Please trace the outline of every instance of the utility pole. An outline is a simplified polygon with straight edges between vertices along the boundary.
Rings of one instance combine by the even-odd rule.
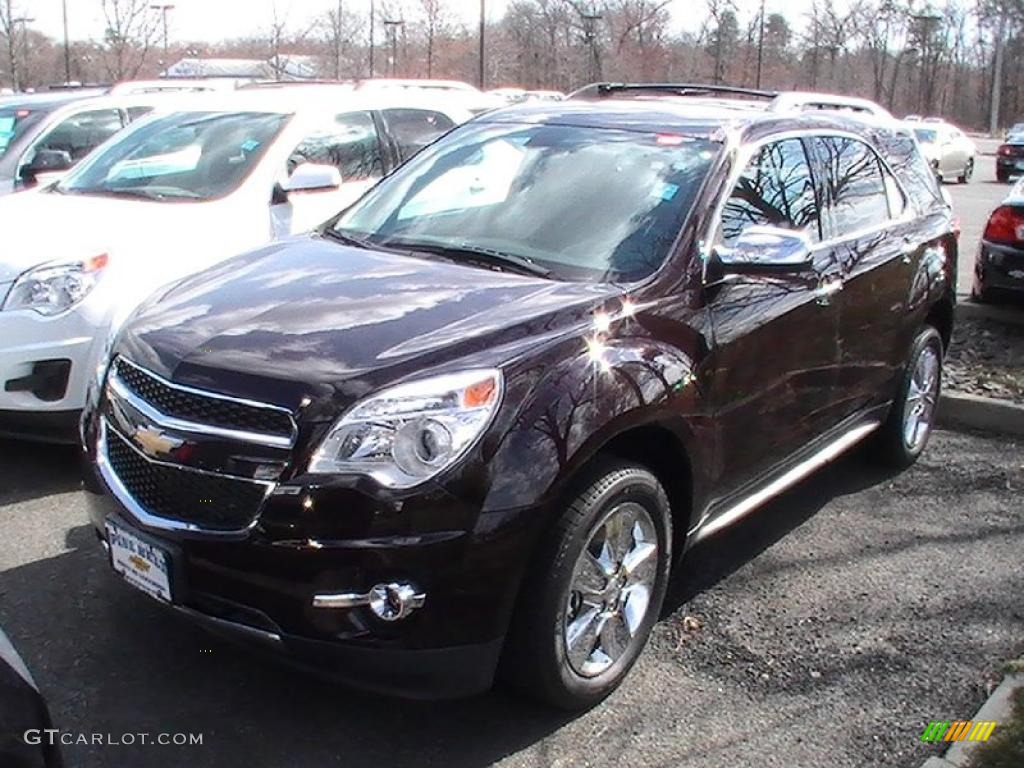
[[[396,77],[397,69],[397,29],[405,23],[401,20],[390,20],[384,19],[384,24],[390,39],[391,55],[391,78]]]
[[[341,63],[342,41],[341,42],[342,28],[343,0],[338,0],[333,32],[334,36],[334,59],[335,63],[334,70],[334,76],[335,80],[341,80]]]
[[[19,17],[10,19],[10,36],[12,40],[14,39],[16,25],[21,24],[21,43],[22,55],[27,60],[28,49],[27,44],[27,25],[34,22],[36,19],[29,17]],[[27,66],[22,68],[17,68],[17,54],[12,56],[12,77],[16,91],[23,91],[25,86],[24,83],[24,73],[20,70],[27,70]],[[13,52],[15,46],[13,42],[8,41]],[[8,3],[8,9],[10,9],[10,3]]]
[[[485,86],[485,40],[486,18],[486,0],[480,0],[479,34],[478,35],[478,86],[482,91]]]
[[[580,14],[582,20],[584,25],[584,38],[588,45],[590,50],[589,83],[598,82],[601,78],[601,72],[600,61],[597,43],[597,37],[596,24],[604,17],[592,11],[590,14]]]
[[[1004,63],[1004,45],[1005,29],[1007,21],[1007,13],[1004,5],[1000,12],[1000,18],[995,45],[993,73],[990,108],[989,131],[991,136],[995,137],[999,129],[1001,104],[1001,97]]]
[[[162,17],[163,46],[164,58],[164,65],[165,71],[170,65],[168,58],[169,45],[168,28],[168,13],[175,8],[175,5],[170,3],[152,3],[149,7],[160,12]]]
[[[71,72],[68,23],[68,19],[67,0],[62,0],[63,24],[64,55],[65,77],[65,83],[68,84],[71,80]]]
[[[761,0],[760,10],[759,29],[757,56],[756,81],[756,88],[760,89],[762,85],[763,55],[765,30],[766,0]]]
[[[375,0],[370,0],[369,38],[369,78],[373,79],[375,72],[375,20],[376,14],[375,5]]]

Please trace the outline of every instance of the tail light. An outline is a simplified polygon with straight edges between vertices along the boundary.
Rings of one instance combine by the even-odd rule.
[[[1004,144],[999,147],[997,151],[998,155],[1003,156],[1009,156],[1012,154],[1012,150],[1010,146],[1006,144]]]
[[[1024,242],[1024,211],[1006,205],[997,208],[992,214],[985,228],[983,239],[990,242],[1008,244],[1016,244]]]

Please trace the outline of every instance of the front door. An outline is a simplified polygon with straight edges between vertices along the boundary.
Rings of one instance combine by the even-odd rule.
[[[748,226],[767,225],[805,231],[815,247],[813,271],[773,276],[728,275],[706,285],[715,343],[711,392],[719,427],[721,487],[727,493],[752,481],[836,423],[832,402],[836,377],[838,316],[833,289],[838,278],[831,249],[821,247],[820,189],[812,173],[805,142],[798,137],[767,144],[754,153],[724,207],[715,242],[728,248]]]

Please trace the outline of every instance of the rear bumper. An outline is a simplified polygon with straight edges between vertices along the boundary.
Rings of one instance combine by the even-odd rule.
[[[975,285],[980,290],[1024,292],[1024,249],[990,243],[982,241],[975,264]]]

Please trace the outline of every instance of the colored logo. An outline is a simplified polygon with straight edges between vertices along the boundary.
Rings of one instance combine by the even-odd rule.
[[[991,735],[997,723],[993,721],[931,721],[925,729],[920,740],[926,742],[981,741],[987,741]]]
[[[171,437],[158,428],[149,426],[137,427],[133,435],[134,440],[144,453],[151,457],[156,458],[169,454],[184,444],[183,440]]]

